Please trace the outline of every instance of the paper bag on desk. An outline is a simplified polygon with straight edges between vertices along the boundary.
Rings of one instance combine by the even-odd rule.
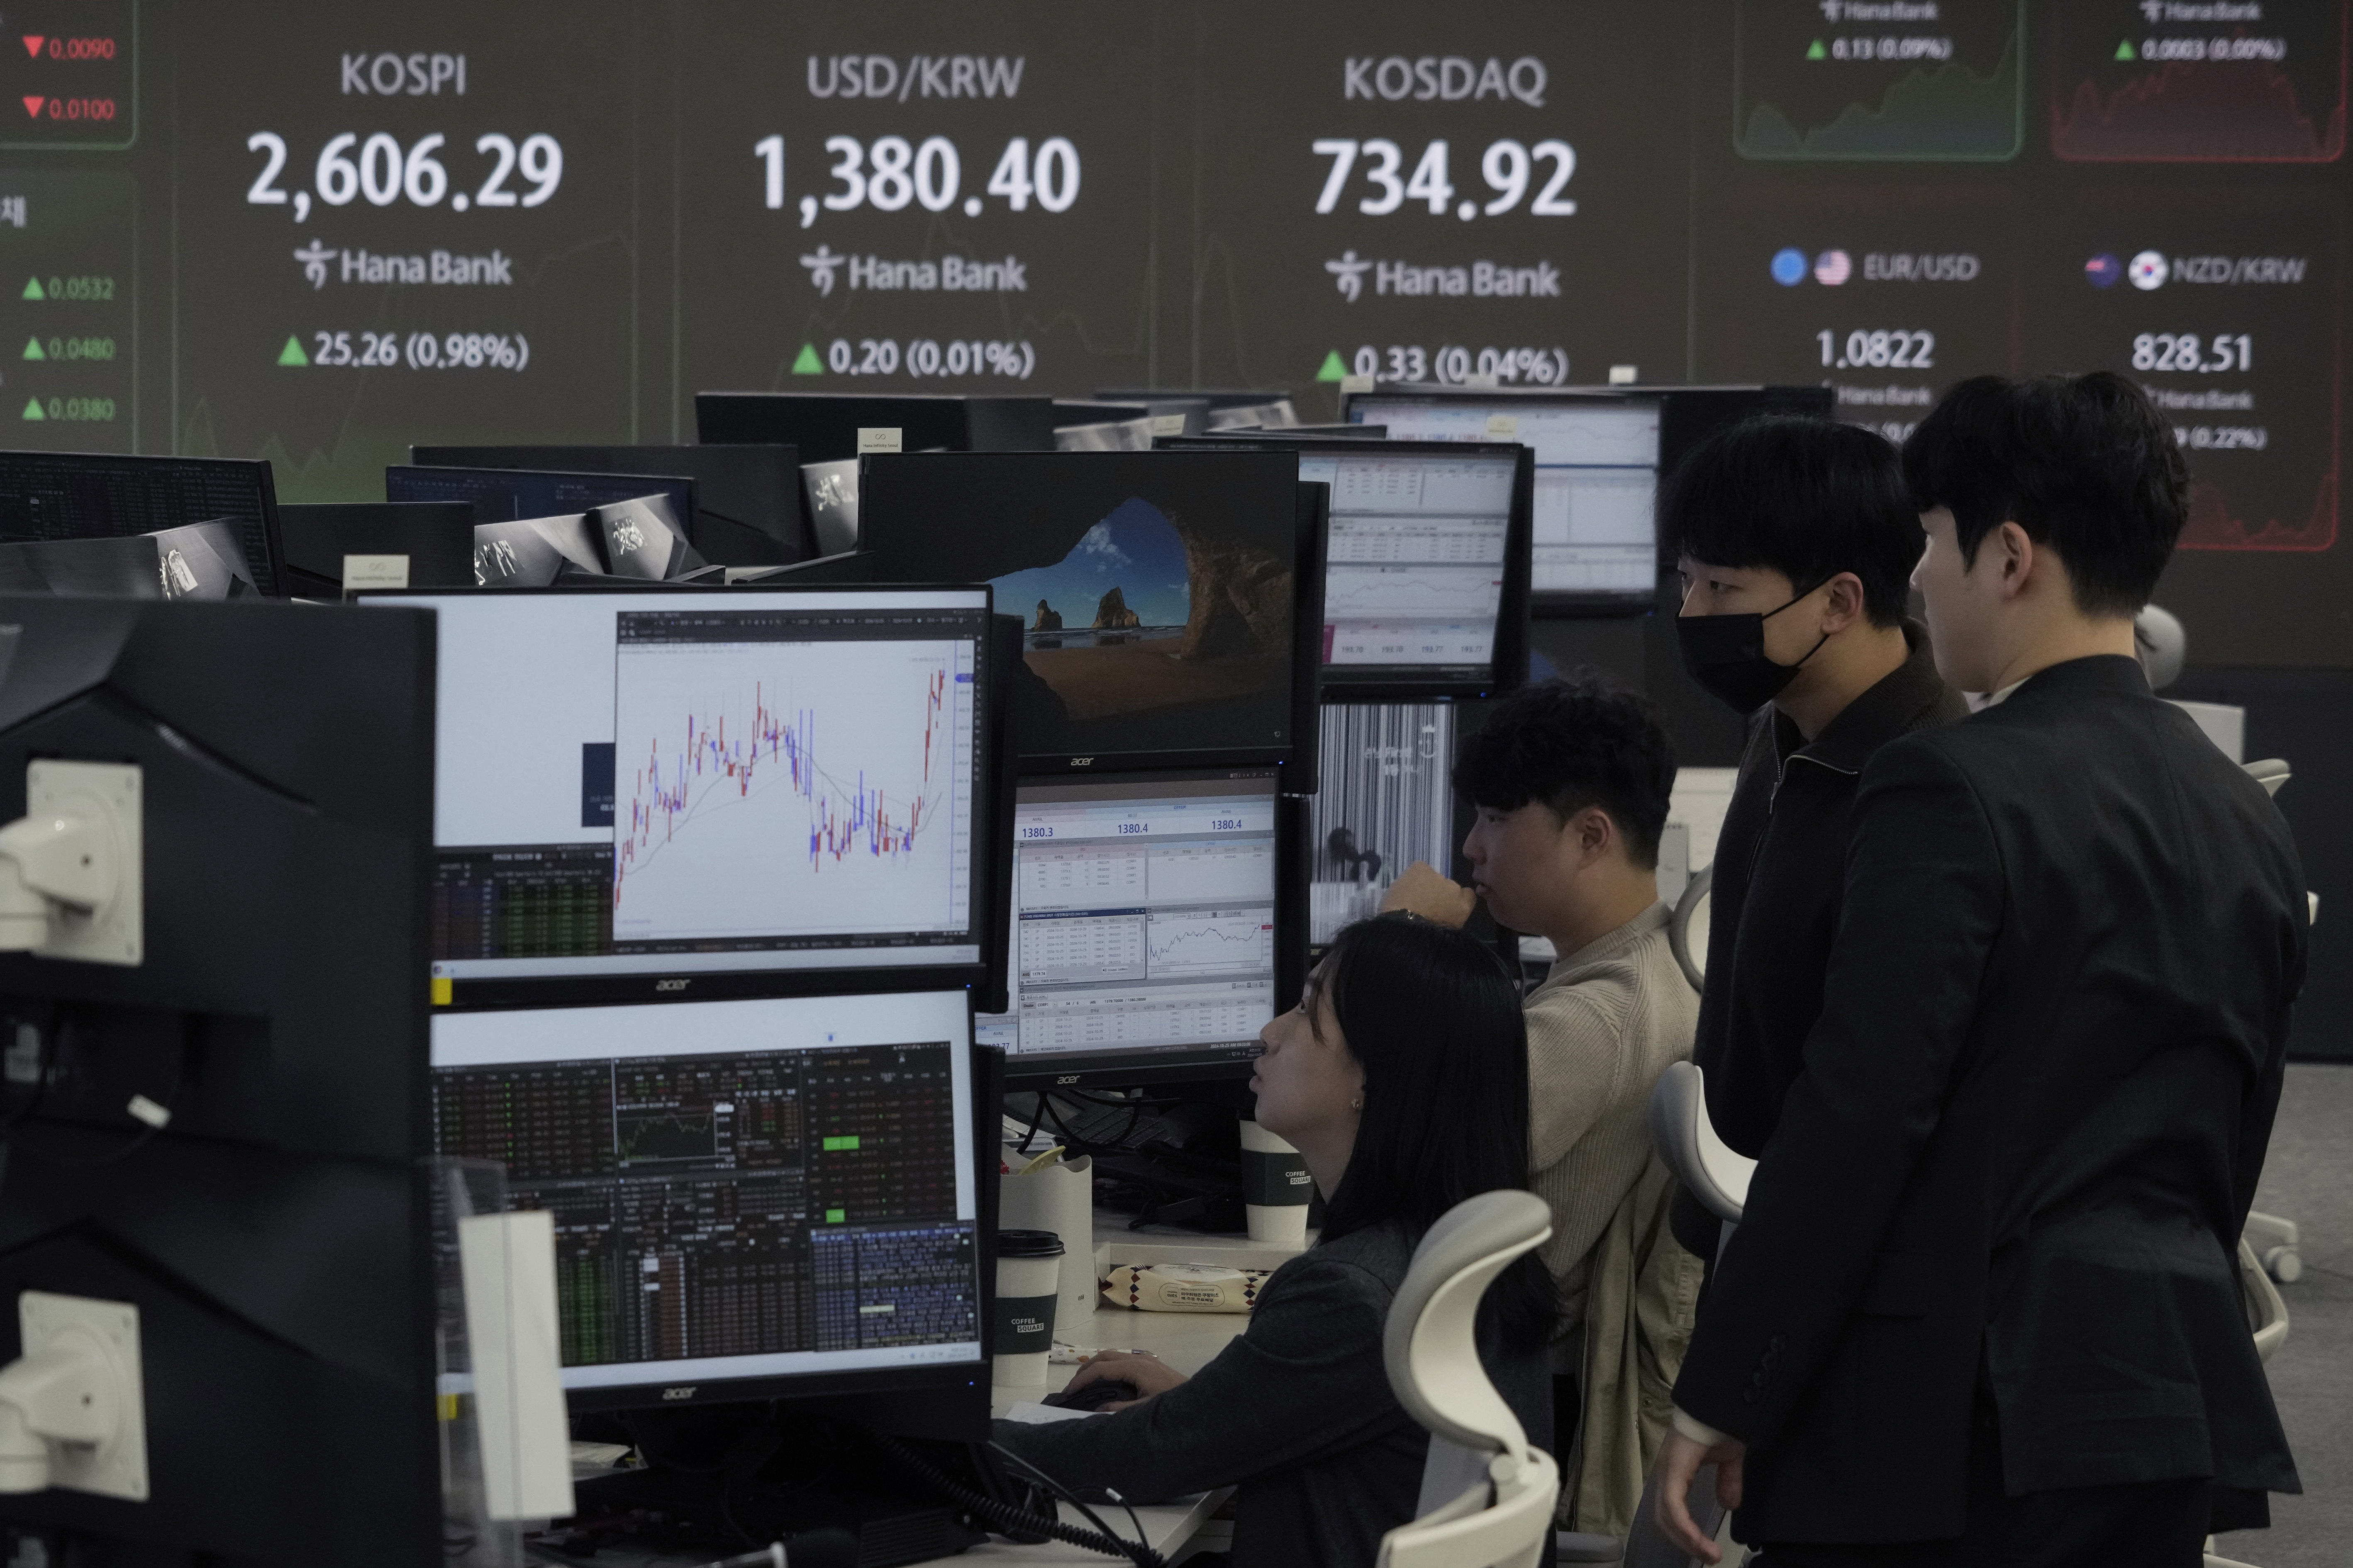
[[[1151,1311],[1243,1313],[1252,1310],[1258,1293],[1271,1271],[1239,1269],[1219,1266],[1174,1263],[1159,1263],[1142,1266],[1113,1265],[1103,1288],[1103,1299],[1113,1304]]]
[[[1049,1230],[1061,1238],[1065,1248],[1057,1282],[1057,1335],[1078,1343],[1092,1344],[1083,1330],[1096,1305],[1097,1280],[1092,1213],[1092,1159],[1084,1155],[1067,1159],[1028,1174],[1008,1174],[1000,1177],[999,1225],[1006,1229]]]

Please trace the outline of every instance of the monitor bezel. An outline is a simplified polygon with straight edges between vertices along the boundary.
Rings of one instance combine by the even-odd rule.
[[[1273,999],[1275,1014],[1285,1010],[1305,983],[1309,909],[1306,885],[1307,861],[1298,853],[1311,805],[1309,798],[1283,792],[1279,771],[1261,765],[1127,772],[1092,779],[1066,774],[1025,773],[1018,782],[1020,787],[1068,787],[1097,783],[1132,787],[1143,794],[1155,784],[1265,778],[1272,783],[1275,862]],[[1005,1052],[1004,1081],[1008,1091],[1248,1079],[1254,1073],[1259,1049],[1244,1055],[1155,1052],[1147,1061],[1112,1051],[1072,1053],[1037,1064],[1011,1049]],[[1008,933],[1005,971],[1009,1002],[1017,985],[1009,973],[1013,958],[1010,884],[1013,858],[1008,858],[1008,897],[998,914]],[[982,1019],[975,1015],[976,1040]]]
[[[1661,422],[1660,447],[1651,467],[1655,487],[1663,481],[1668,395],[1663,389],[1631,386],[1621,388],[1470,387],[1449,384],[1381,383],[1372,387],[1342,392],[1340,417],[1349,423],[1388,423],[1369,416],[1369,407],[1384,399],[1400,402],[1516,403],[1532,405],[1603,405],[1650,403],[1657,408]],[[1622,618],[1648,614],[1657,607],[1661,574],[1655,569],[1651,584],[1640,590],[1537,590],[1532,584],[1532,524],[1531,521],[1531,585],[1528,596],[1531,616],[1587,618]],[[1660,552],[1654,498],[1651,550],[1654,562]]]
[[[1320,655],[1323,525],[1294,503],[1293,640],[1289,693],[1291,741],[1281,746],[1018,753],[1020,774],[1108,775],[1177,768],[1276,768],[1288,781],[1287,793],[1310,794],[1314,790],[1315,721],[1320,685]],[[1139,452],[928,452],[883,455],[885,463],[925,461],[981,461],[1130,462],[1180,453]],[[876,552],[872,482],[877,454],[860,458],[860,551]],[[1219,456],[1268,448],[1228,447]]]
[[[1364,457],[1368,447],[1377,447],[1383,454],[1438,457],[1510,456],[1515,464],[1505,532],[1503,589],[1496,619],[1494,651],[1485,679],[1398,674],[1398,667],[1376,667],[1377,673],[1352,677],[1345,667],[1322,665],[1320,637],[1311,647],[1322,703],[1380,700],[1422,700],[1439,697],[1473,699],[1502,695],[1525,683],[1526,678],[1532,549],[1534,461],[1532,450],[1515,442],[1458,443],[1315,435],[1294,437],[1277,430],[1158,438],[1155,449],[1213,449],[1276,445],[1319,456]],[[1329,531],[1324,537],[1327,586]]]
[[[1000,771],[993,752],[1003,744],[1001,703],[995,665],[993,592],[984,584],[795,584],[745,586],[718,594],[697,584],[649,582],[637,587],[623,581],[541,587],[378,590],[353,595],[354,602],[397,603],[462,595],[469,604],[508,596],[564,595],[608,598],[617,591],[690,597],[712,608],[741,608],[744,595],[762,594],[794,595],[976,592],[983,596],[974,701],[983,727],[975,767],[973,815],[972,929],[978,959],[951,963],[764,969],[451,979],[451,1000],[434,1005],[434,1014],[525,1006],[537,1008],[683,1000],[734,1000],[829,994],[960,990],[979,995],[987,984],[992,922],[1002,922],[990,891],[998,877],[995,863],[1009,846],[1009,831],[1001,839],[994,826],[1002,818],[1009,823],[1010,800],[1001,802]]]

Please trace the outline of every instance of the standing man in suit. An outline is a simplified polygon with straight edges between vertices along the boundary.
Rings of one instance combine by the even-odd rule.
[[[1968,705],[1936,673],[1926,628],[1905,616],[1910,578],[1923,539],[1896,450],[1874,432],[1823,419],[1770,416],[1745,421],[1702,442],[1678,468],[1661,496],[1660,522],[1684,585],[1677,628],[1684,666],[1696,683],[1748,718],[1748,735],[1714,858],[1706,973],[1693,1059],[1703,1070],[1710,1121],[1729,1147],[1754,1159],[1769,1139],[1821,1003],[1824,972],[1839,918],[1849,819],[1862,770],[1885,742],[1966,717]],[[1716,1257],[1721,1222],[1687,1193],[1678,1191],[1671,1219],[1677,1241],[1704,1260]]]
[[[2280,1096],[2289,1014],[2305,975],[2307,910],[2296,850],[2264,792],[2148,689],[2134,654],[2133,622],[2168,561],[2186,514],[2187,472],[2168,426],[2133,384],[2105,374],[2014,381],[1981,376],[1954,387],[1905,445],[1905,468],[1928,542],[1917,571],[1939,668],[1951,685],[1992,698],[1977,716],[1883,745],[1866,768],[1853,807],[1842,911],[1819,1017],[1704,1307],[1675,1391],[1677,1428],[1658,1460],[1661,1526],[1712,1563],[1682,1503],[1690,1479],[1712,1461],[1739,1535],[1774,1568],[2123,1564],[2196,1568],[2203,1535],[2298,1482],[2244,1317],[2234,1257]]]

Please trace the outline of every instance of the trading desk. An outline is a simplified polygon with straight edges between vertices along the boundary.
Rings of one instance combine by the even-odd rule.
[[[1089,1324],[1065,1332],[1059,1325],[1056,1338],[1076,1345],[1148,1352],[1187,1376],[1198,1371],[1249,1324],[1248,1315],[1145,1312],[1104,1305],[1098,1308]],[[1152,1546],[1175,1563],[1184,1550],[1223,1550],[1229,1539],[1229,1521],[1214,1518],[1229,1494],[1221,1490],[1134,1509]],[[1027,1564],[1115,1563],[1113,1560],[1059,1542],[1029,1546],[993,1540],[954,1559],[1010,1568]],[[992,1414],[1003,1417],[1015,1404],[1034,1403],[1067,1384],[1076,1366],[1050,1366],[1045,1383],[1017,1386],[998,1385],[992,1390]],[[1095,1511],[1116,1528],[1125,1528],[1125,1510],[1097,1507]],[[1065,1522],[1092,1529],[1075,1509],[1064,1503],[1060,1510]]]

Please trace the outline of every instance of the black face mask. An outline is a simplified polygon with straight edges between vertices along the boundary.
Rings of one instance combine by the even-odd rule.
[[[1772,700],[1794,679],[1802,665],[1827,639],[1826,633],[1797,665],[1781,665],[1766,657],[1763,647],[1763,623],[1812,593],[1809,588],[1772,612],[1678,616],[1676,623],[1681,656],[1686,671],[1700,687],[1744,715]]]

